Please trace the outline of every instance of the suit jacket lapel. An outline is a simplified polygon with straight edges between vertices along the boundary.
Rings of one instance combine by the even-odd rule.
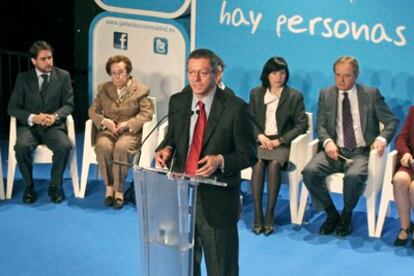
[[[183,92],[188,94],[186,96],[184,99],[183,105],[184,109],[181,120],[182,121],[181,130],[182,136],[182,140],[185,144],[183,148],[187,150],[190,147],[189,142],[189,131],[191,118],[192,106],[192,102],[193,96],[192,92],[188,91],[190,92]],[[186,156],[186,153],[182,153],[185,154],[182,156]]]
[[[328,120],[330,123],[330,131],[331,133],[335,133],[335,138],[336,136],[336,124],[338,105],[338,96],[339,92],[337,88],[335,86],[334,91],[331,92],[333,93],[328,93],[328,98],[327,102],[328,104],[327,108],[328,110],[330,109],[332,116],[329,116],[332,118],[328,118]]]
[[[281,94],[277,108],[275,116],[276,116],[276,120],[278,125],[278,130],[280,134],[281,128],[280,130],[281,124],[281,119],[284,118],[285,118],[285,114],[280,114],[279,111],[284,104],[286,104],[289,98],[289,90],[286,85],[285,85]]]
[[[366,137],[364,132],[367,128],[367,105],[369,102],[367,98],[366,99],[366,95],[359,85],[356,85],[357,91],[358,103],[359,113],[360,117],[361,129],[363,133],[364,137]]]
[[[35,69],[33,69],[30,76],[30,91],[34,91],[33,92],[37,98],[41,101],[40,93],[39,82]]]
[[[259,92],[260,92],[259,97],[257,97],[258,102],[256,105],[257,109],[256,111],[256,115],[257,121],[259,125],[262,129],[261,128],[260,132],[264,132],[265,126],[265,119],[266,107],[264,103],[264,97],[266,93],[266,88],[262,87],[264,88],[261,88]]]
[[[55,86],[56,86],[58,81],[57,78],[55,71],[55,69],[52,69],[52,70],[49,77],[49,83],[46,91],[45,100],[45,105],[47,104],[49,100],[52,95],[51,91],[55,91]],[[40,96],[40,93],[39,94]]]
[[[280,97],[277,109],[279,109],[280,106],[284,106],[282,105],[285,104],[289,97],[289,90],[286,85],[285,85],[281,94],[281,97]]]
[[[119,99],[116,87],[114,86],[116,85],[111,84],[111,86],[109,88],[106,92],[106,93],[108,97],[108,98],[115,102],[118,102]]]
[[[183,171],[187,153],[190,147],[189,142],[189,131],[191,118],[192,106],[192,98],[193,96],[191,90],[181,93],[185,93],[185,95],[179,103],[181,105],[175,107],[177,112],[176,123],[174,126],[176,129],[174,132],[179,136],[177,141],[176,149],[179,153],[179,156],[181,156],[185,159],[183,159],[182,167],[178,168],[180,172]]]
[[[203,150],[206,145],[218,123],[221,117],[222,112],[224,111],[225,105],[223,98],[223,92],[221,89],[217,88],[217,90],[213,100],[207,123],[207,127],[204,134],[203,140],[203,144],[202,149],[203,147]]]

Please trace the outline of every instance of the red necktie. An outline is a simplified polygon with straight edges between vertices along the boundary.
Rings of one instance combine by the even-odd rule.
[[[189,175],[195,175],[195,171],[196,171],[198,167],[198,163],[202,147],[204,131],[206,127],[207,123],[205,110],[203,101],[198,101],[199,108],[199,112],[197,121],[194,129],[193,138],[190,150],[186,160],[185,167],[185,173]]]

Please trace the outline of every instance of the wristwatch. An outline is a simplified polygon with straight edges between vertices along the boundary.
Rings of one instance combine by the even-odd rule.
[[[58,113],[55,113],[54,115],[55,121],[59,121],[60,118]]]

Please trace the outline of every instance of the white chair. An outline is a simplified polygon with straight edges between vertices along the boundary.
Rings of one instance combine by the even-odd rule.
[[[385,163],[388,151],[388,146],[384,151],[383,157],[379,157],[376,150],[371,150],[369,155],[368,168],[368,175],[365,189],[363,195],[366,199],[368,233],[370,237],[375,237],[375,228],[376,224],[375,220],[377,196],[382,186],[382,181],[384,173]],[[330,175],[326,179],[326,183],[330,192],[343,194],[343,181],[344,173],[335,173]],[[303,219],[309,192],[303,184],[297,220],[297,224],[301,224]],[[307,161],[311,160],[316,154],[318,150],[319,140],[315,139],[309,144],[307,154]]]
[[[5,199],[4,185],[3,180],[2,165],[1,154],[1,150],[0,153],[0,199],[3,200]]]
[[[15,156],[14,147],[17,138],[16,129],[16,118],[11,116],[9,142],[8,161],[7,189],[6,198],[10,199],[12,195],[14,180],[15,171],[17,163]],[[73,117],[70,114],[66,119],[67,129],[69,138],[72,143],[73,147],[69,160],[70,175],[71,175],[74,194],[77,197],[79,184],[78,173],[77,161],[76,152],[76,147],[75,130]],[[44,145],[39,145],[36,149],[33,156],[33,163],[52,163],[53,152]]]
[[[389,213],[389,203],[395,200],[394,198],[392,180],[396,168],[397,162],[397,150],[393,150],[393,151],[389,153],[387,159],[385,168],[385,172],[384,176],[380,202],[375,235],[376,237],[380,238],[382,231],[386,214]]]
[[[297,223],[297,217],[299,202],[299,193],[300,185],[302,178],[301,172],[304,167],[307,163],[305,161],[305,154],[307,146],[312,139],[313,133],[313,128],[312,113],[306,113],[308,120],[308,129],[306,133],[300,135],[294,139],[291,143],[289,159],[289,163],[293,166],[282,174],[282,179],[286,179],[286,173],[287,173],[289,185],[289,199],[290,203],[291,223]],[[251,181],[252,168],[247,168],[241,171],[241,178],[245,180]],[[282,181],[282,183],[286,183],[286,181]]]
[[[94,149],[95,138],[93,128],[95,128],[91,119],[88,119],[85,124],[85,130],[82,167],[80,187],[78,197],[84,198],[86,189],[87,182],[88,178],[89,168],[91,164],[98,164],[96,159],[96,155]],[[139,163],[139,166],[144,167],[149,167],[151,164],[154,157],[154,151],[156,146],[157,140],[157,131],[154,131],[145,142],[141,149],[141,155]],[[151,121],[148,122],[143,125],[142,138],[143,139],[148,136],[149,132],[156,126],[157,119],[156,97],[148,97],[152,102],[154,109],[154,113]]]

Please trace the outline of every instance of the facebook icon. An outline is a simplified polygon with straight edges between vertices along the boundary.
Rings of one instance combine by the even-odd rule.
[[[113,47],[117,49],[126,50],[128,49],[128,35],[127,33],[119,32],[114,32],[114,34]]]

